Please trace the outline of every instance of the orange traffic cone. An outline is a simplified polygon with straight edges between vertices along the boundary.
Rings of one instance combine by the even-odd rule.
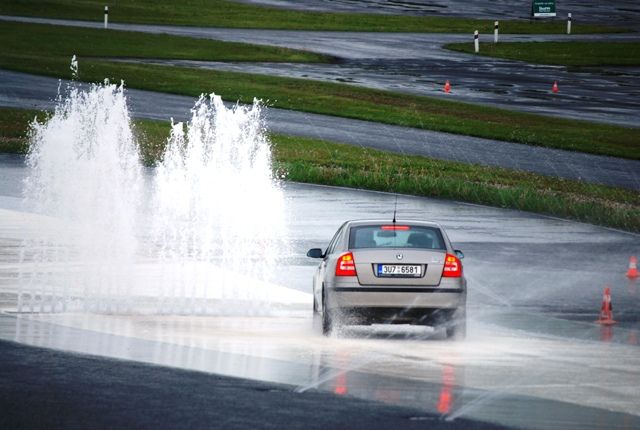
[[[444,86],[444,92],[446,93],[450,93],[451,87],[449,80],[446,80],[446,82]]]
[[[637,258],[635,256],[631,256],[629,262],[629,267],[626,276],[629,278],[637,278],[638,276],[637,262]]]
[[[555,80],[552,88],[552,92],[554,93],[558,93],[559,91],[558,82],[556,81]]]
[[[610,289],[607,285],[604,290],[603,298],[601,307],[600,316],[596,322],[602,325],[612,325],[617,323],[613,320],[612,307]]]

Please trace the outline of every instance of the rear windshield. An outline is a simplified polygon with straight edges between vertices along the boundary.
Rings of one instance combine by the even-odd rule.
[[[417,226],[399,225],[376,225],[358,226],[350,228],[349,249],[370,248],[408,248],[429,249],[446,250],[441,231],[437,228],[422,226]]]

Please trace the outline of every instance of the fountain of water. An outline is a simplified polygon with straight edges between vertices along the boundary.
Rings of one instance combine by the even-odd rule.
[[[109,311],[115,310],[127,296],[137,242],[134,233],[137,209],[137,200],[141,184],[141,169],[122,86],[105,83],[101,85],[93,85],[87,92],[72,87],[66,97],[59,97],[55,110],[50,119],[42,123],[34,121],[31,126],[31,144],[27,162],[32,171],[25,188],[25,199],[39,213],[50,216],[46,235],[31,239],[24,244],[23,255],[28,256],[32,266],[29,270],[23,264],[22,288],[18,304],[31,310],[48,311],[66,310],[71,306],[90,310]]]
[[[212,95],[199,99],[192,110],[192,117],[186,127],[181,123],[173,124],[170,138],[161,162],[156,169],[153,236],[159,247],[158,257],[162,263],[161,290],[165,310],[192,313],[236,313],[241,312],[260,313],[268,300],[269,290],[264,284],[256,283],[256,279],[266,280],[275,268],[276,258],[284,244],[284,199],[278,183],[272,178],[270,145],[265,135],[260,106],[256,100],[251,107],[236,106],[228,110],[219,97]],[[217,299],[212,302],[203,299]]]
[[[284,199],[279,184],[272,176],[270,143],[266,137],[259,103],[227,109],[218,96],[201,97],[194,106],[190,122],[174,124],[163,156],[149,181],[145,180],[138,153],[123,87],[106,82],[86,89],[70,88],[65,97],[60,96],[53,114],[48,120],[31,124],[31,147],[27,160],[31,172],[25,187],[25,200],[42,218],[42,233],[26,239],[22,251],[18,307],[21,312],[87,311],[117,313],[150,313],[263,314],[274,297],[283,297],[282,289],[270,284],[268,279],[285,244]]]

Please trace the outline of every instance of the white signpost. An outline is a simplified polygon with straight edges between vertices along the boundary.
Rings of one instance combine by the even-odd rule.
[[[474,35],[474,47],[476,55],[478,52],[479,54],[479,34],[478,30],[475,30]]]

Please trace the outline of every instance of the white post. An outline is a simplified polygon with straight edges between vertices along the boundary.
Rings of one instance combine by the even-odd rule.
[[[474,33],[474,41],[475,53],[479,53],[479,34],[477,29]]]
[[[572,18],[572,14],[570,13],[568,13],[567,26],[567,34],[570,35],[571,33]]]
[[[104,28],[107,29],[108,27],[108,6],[105,6],[104,11]]]
[[[499,23],[500,22],[496,21],[494,23],[494,43],[498,43],[499,29]]]

